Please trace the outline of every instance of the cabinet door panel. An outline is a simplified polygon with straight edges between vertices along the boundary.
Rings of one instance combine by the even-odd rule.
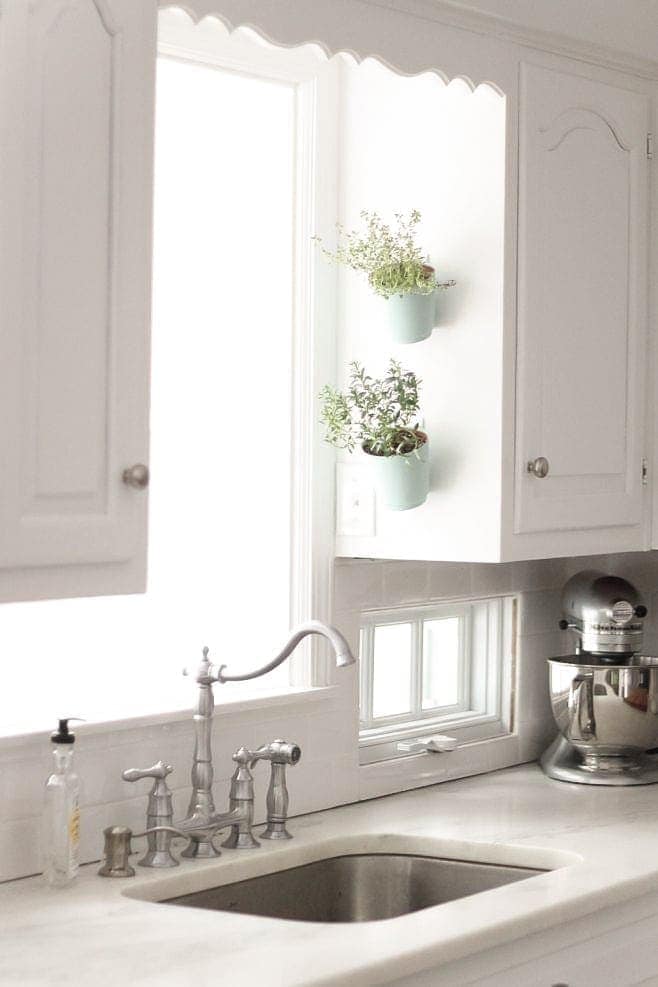
[[[646,141],[650,106],[645,95],[534,66],[522,65],[521,80],[519,239],[519,298],[515,531],[528,532],[638,525],[642,519],[641,463],[644,449],[644,359],[646,336],[647,222],[648,199]],[[541,455],[549,461],[549,474],[541,480],[527,472],[527,463]]]
[[[148,328],[150,297],[153,72],[155,61],[155,3],[126,0],[41,0],[7,3],[4,15],[5,80],[14,94],[2,102],[2,120],[14,137],[7,156],[0,206],[11,244],[2,252],[2,291],[8,303],[0,343],[2,433],[0,439],[3,466],[0,496],[0,567],[19,567],[121,562],[145,557],[146,495],[122,484],[122,468],[148,459]]]

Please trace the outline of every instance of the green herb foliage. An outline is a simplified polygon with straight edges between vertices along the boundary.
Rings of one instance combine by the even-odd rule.
[[[321,393],[322,409],[321,421],[326,430],[325,439],[333,446],[353,452],[357,445],[361,445],[366,453],[379,456],[392,456],[413,453],[427,440],[419,430],[419,381],[413,372],[403,370],[398,362],[391,359],[386,376],[380,379],[369,376],[358,362],[351,363],[348,389],[343,393],[326,384]]]
[[[363,210],[360,214],[364,224],[364,229],[348,231],[338,223],[339,244],[335,252],[322,247],[324,254],[335,262],[344,264],[354,270],[365,274],[370,285],[376,293],[387,299],[396,294],[400,296],[411,293],[428,294],[440,287],[447,287],[448,283],[437,282],[434,271],[415,239],[421,216],[419,210],[412,210],[407,218],[398,212],[394,216],[396,224],[394,228],[385,223],[377,213]],[[322,238],[314,237],[320,243]]]

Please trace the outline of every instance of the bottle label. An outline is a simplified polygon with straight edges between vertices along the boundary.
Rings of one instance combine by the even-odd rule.
[[[80,812],[79,807],[76,803],[72,810],[69,820],[69,837],[72,849],[76,850],[79,843],[80,835]]]
[[[80,820],[80,812],[78,800],[76,797],[71,806],[71,810],[68,823],[68,872],[70,878],[74,878],[78,874],[79,860]]]

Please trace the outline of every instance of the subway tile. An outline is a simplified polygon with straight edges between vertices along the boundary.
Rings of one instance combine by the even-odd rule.
[[[520,737],[519,754],[521,762],[528,762],[538,760],[555,738],[556,730],[554,724],[542,724],[534,723],[529,725],[523,724],[523,732]]]
[[[512,588],[511,581],[511,569],[508,564],[475,564],[471,566],[471,590],[475,596],[501,594],[507,592]]]
[[[461,597],[471,595],[471,565],[463,563],[427,563],[428,577],[427,587],[429,600],[436,600],[447,597]]]
[[[543,633],[548,631],[555,630],[561,615],[561,590],[556,590],[525,592],[521,594],[520,601],[519,627],[522,635]]]
[[[561,588],[565,581],[565,559],[547,559],[513,563],[509,564],[511,588],[514,591],[532,591]]]
[[[311,719],[307,748],[310,759],[336,759],[348,755],[355,747],[358,740],[358,714],[355,710],[350,722],[346,725],[344,716],[338,717],[334,714],[315,714]]]
[[[334,606],[337,611],[346,610],[359,610],[367,608],[375,608],[381,606],[382,600],[383,578],[383,567],[381,562],[368,560],[358,560],[348,564],[336,564],[334,572]]]
[[[0,771],[0,823],[39,814],[43,806],[45,782],[53,769],[52,757],[48,753],[43,756],[3,765]]]
[[[334,797],[337,804],[348,804],[358,800],[358,754],[354,751],[338,757],[335,762],[334,769]]]
[[[565,569],[564,575],[565,581],[578,572],[585,570],[598,570],[606,572],[609,571],[609,561],[612,556],[600,555],[591,555],[564,559]]]
[[[383,564],[383,574],[382,601],[384,606],[389,607],[414,603],[424,603],[428,596],[428,569],[426,563],[418,562],[411,562],[391,561]]]
[[[19,818],[0,824],[0,880],[9,880],[41,872],[40,847],[40,832],[41,820],[35,816],[31,818]]]

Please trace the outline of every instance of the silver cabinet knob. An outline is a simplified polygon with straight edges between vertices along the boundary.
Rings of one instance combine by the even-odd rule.
[[[123,482],[127,485],[136,489],[144,489],[148,486],[150,476],[148,467],[143,464],[136,464],[131,467],[124,469],[122,476]]]
[[[539,457],[527,463],[527,473],[534,476],[539,479],[544,478],[549,474],[549,461],[544,457]]]

